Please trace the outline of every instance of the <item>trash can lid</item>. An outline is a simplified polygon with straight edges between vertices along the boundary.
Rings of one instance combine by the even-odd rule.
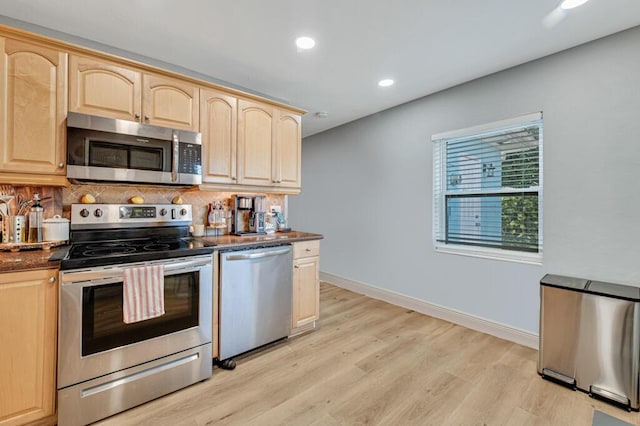
[[[551,274],[547,274],[540,280],[540,285],[565,289],[569,290],[605,296],[637,302],[640,302],[640,288],[638,287],[599,281],[593,281],[585,279]]]

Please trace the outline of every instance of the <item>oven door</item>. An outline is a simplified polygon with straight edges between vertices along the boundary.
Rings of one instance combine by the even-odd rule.
[[[211,342],[212,330],[212,255],[204,255],[157,261],[61,272],[59,328],[58,389],[81,382]],[[122,287],[124,268],[158,264],[164,265],[164,284],[165,314],[160,317],[129,324],[123,323],[122,306]]]

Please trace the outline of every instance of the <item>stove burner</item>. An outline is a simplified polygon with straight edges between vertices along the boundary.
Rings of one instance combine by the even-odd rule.
[[[151,244],[143,245],[143,249],[146,251],[156,251],[167,250],[171,248],[170,244],[162,243],[155,243]]]
[[[114,248],[129,247],[131,243],[125,242],[108,242],[104,242],[89,244],[85,244],[85,248],[88,250],[100,249],[105,248]]]
[[[136,251],[135,247],[131,247],[120,245],[121,246],[105,247],[101,247],[97,246],[89,247],[82,252],[83,256],[88,257],[93,257],[109,255],[118,254],[123,254],[132,253]]]
[[[65,255],[61,263],[62,270],[153,261],[196,255],[209,254],[213,253],[213,248],[203,241],[190,239],[188,226],[154,226],[124,227],[85,229],[76,229],[71,231],[71,246]]]

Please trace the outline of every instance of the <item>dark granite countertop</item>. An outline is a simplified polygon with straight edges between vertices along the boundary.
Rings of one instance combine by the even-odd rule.
[[[49,261],[49,257],[53,255],[57,250],[61,250],[63,248],[53,248],[49,250],[34,249],[36,250],[26,250],[15,252],[4,251],[0,253],[0,273],[5,272],[10,272],[36,269],[55,268],[59,267],[59,261]]]
[[[323,235],[319,234],[309,233],[297,231],[289,232],[277,232],[272,234],[248,236],[227,235],[215,237],[201,237],[205,243],[214,244],[216,250],[225,249],[241,248],[253,246],[277,245],[286,244],[293,242],[302,241],[324,239]]]
[[[285,244],[293,242],[322,239],[323,235],[296,231],[253,236],[242,236],[228,235],[216,237],[203,237],[202,240],[207,243],[215,245],[216,250],[248,247],[260,245],[260,246]],[[16,252],[0,252],[0,273],[37,269],[54,268],[59,268],[59,261],[49,261],[49,257],[53,255],[57,250],[65,249],[61,247],[48,250],[28,250]]]

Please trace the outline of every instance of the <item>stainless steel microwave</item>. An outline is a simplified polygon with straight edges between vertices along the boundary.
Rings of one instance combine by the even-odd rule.
[[[178,130],[123,120],[100,117],[77,113],[69,112],[67,119],[67,178],[83,181],[102,181],[178,185],[197,185],[202,182],[201,171],[202,160],[201,133],[182,130]]]

